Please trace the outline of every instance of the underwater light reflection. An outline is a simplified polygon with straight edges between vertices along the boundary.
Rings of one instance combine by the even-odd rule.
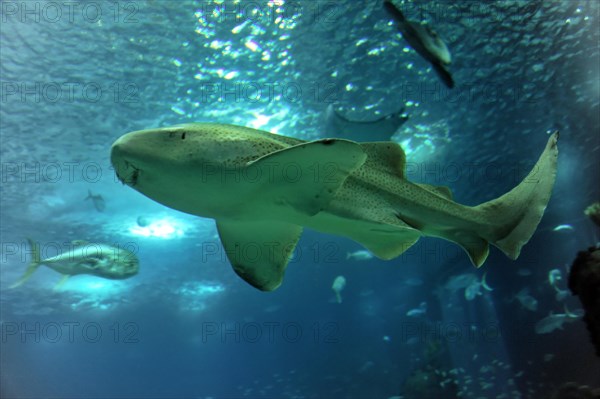
[[[171,219],[160,219],[150,223],[149,225],[145,226],[134,225],[129,228],[131,234],[146,237],[154,237],[167,239],[184,237],[184,229],[179,222],[174,221]]]

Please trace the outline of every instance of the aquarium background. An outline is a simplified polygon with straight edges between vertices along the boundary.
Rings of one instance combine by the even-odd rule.
[[[427,20],[450,46],[456,89],[446,90],[425,60],[408,47],[379,1],[229,1],[1,2],[1,228],[0,308],[1,312],[0,393],[3,398],[387,398],[391,397],[546,398],[565,382],[599,386],[600,366],[581,319],[546,334],[535,334],[535,324],[551,313],[577,312],[581,307],[575,296],[559,301],[547,277],[552,269],[560,270],[559,289],[566,289],[567,269],[577,253],[598,241],[598,230],[582,213],[587,205],[600,199],[599,3],[592,1],[396,2],[410,20]],[[409,180],[450,186],[457,202],[472,206],[504,194],[524,177],[542,151],[550,131],[560,130],[558,176],[551,200],[537,231],[516,262],[493,248],[483,268],[475,270],[459,246],[427,237],[394,261],[347,257],[363,248],[347,239],[305,230],[280,289],[269,293],[258,292],[235,275],[223,253],[213,221],[180,213],[158,204],[117,181],[108,159],[112,142],[128,131],[196,121],[238,124],[308,140],[322,137],[325,110],[330,103],[351,120],[372,120],[405,107],[409,119],[393,137],[407,151]],[[141,273],[125,281],[112,281],[90,276],[75,276],[55,290],[60,275],[43,266],[23,286],[9,290],[32,259],[27,237],[40,244],[44,257],[56,255],[78,240],[124,246],[138,253]],[[462,289],[449,289],[453,277],[471,273],[492,287],[468,301]],[[539,302],[536,311],[526,309],[515,296],[523,289]],[[340,304],[336,302],[332,283],[339,274],[347,279]],[[102,196],[106,207],[99,211],[87,192]]]

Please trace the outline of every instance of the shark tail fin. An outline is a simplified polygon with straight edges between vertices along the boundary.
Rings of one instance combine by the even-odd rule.
[[[32,252],[32,260],[25,271],[25,272],[20,279],[8,288],[15,288],[21,285],[28,280],[31,276],[38,268],[41,264],[40,252],[39,251],[39,246],[34,243],[31,239],[28,239],[28,242],[31,248]]]
[[[485,220],[489,221],[490,230],[480,235],[504,252],[510,259],[515,259],[519,256],[522,246],[527,243],[535,231],[542,217],[550,198],[555,180],[558,154],[557,143],[559,134],[557,130],[551,135],[543,152],[534,167],[521,183],[507,193],[496,199],[476,206],[475,209],[484,213]]]

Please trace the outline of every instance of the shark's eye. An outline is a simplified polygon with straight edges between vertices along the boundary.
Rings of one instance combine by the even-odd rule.
[[[186,136],[186,134],[184,131],[181,136],[181,139],[184,140]]]

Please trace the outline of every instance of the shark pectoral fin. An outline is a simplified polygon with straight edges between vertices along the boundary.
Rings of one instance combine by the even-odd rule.
[[[274,205],[279,206],[289,206],[308,215],[313,215],[321,211],[332,199],[350,174],[360,167],[365,161],[367,156],[360,145],[356,142],[340,139],[324,139],[297,145],[269,154],[249,163],[247,173],[252,176],[261,176],[257,183],[258,197],[264,205],[270,208]]]
[[[70,276],[71,275],[63,275],[60,281],[54,286],[54,290],[58,290],[66,283]]]
[[[287,265],[302,232],[301,226],[278,222],[268,221],[243,221],[217,220],[217,229],[228,258],[236,273],[249,284],[263,291],[273,291],[281,285]]]

